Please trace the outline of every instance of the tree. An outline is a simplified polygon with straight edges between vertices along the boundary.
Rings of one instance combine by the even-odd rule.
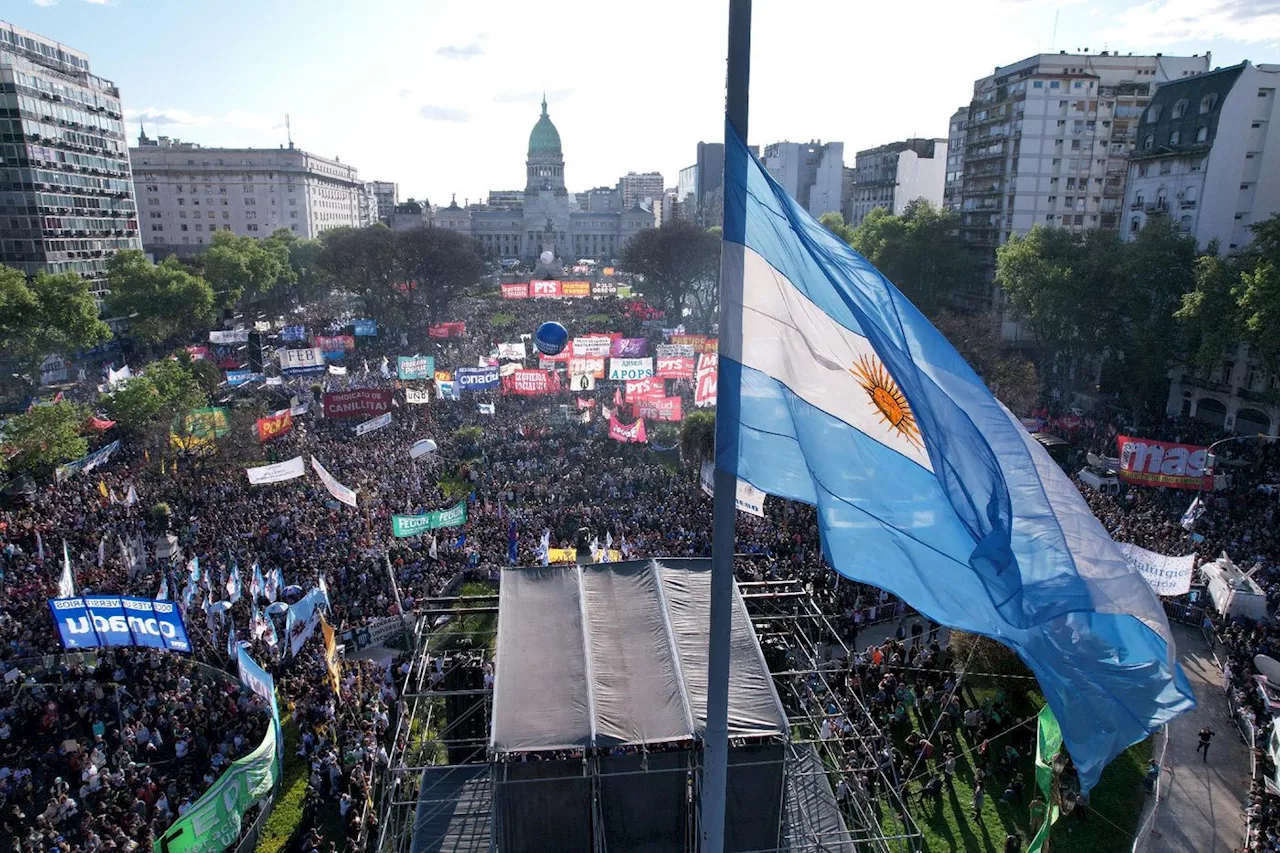
[[[97,306],[85,280],[75,273],[50,274],[42,271],[29,280],[18,270],[0,266],[0,351],[18,360],[24,369],[33,370],[44,357],[52,353],[66,354],[102,343],[112,337],[109,327],[100,320]]]
[[[720,260],[720,240],[718,236],[686,220],[677,219],[664,223],[661,227],[642,231],[633,236],[623,248],[619,265],[629,272],[644,277],[643,293],[651,303],[667,311],[673,322],[680,322],[685,315],[685,308],[691,308],[698,328],[706,328],[714,321],[718,308],[718,276]]]
[[[116,423],[116,427],[127,435],[141,435],[148,431],[156,421],[162,405],[162,401],[154,383],[144,375],[131,378],[101,399],[107,415]]]
[[[1034,364],[1020,355],[1003,349],[998,320],[988,315],[970,315],[944,312],[932,320],[935,326],[983,380],[994,395],[1013,411],[1021,413],[1032,409],[1039,395],[1039,381]]]
[[[696,410],[685,417],[681,426],[680,440],[681,456],[687,462],[700,465],[703,460],[712,459],[714,454],[715,426],[715,411],[705,410]]]
[[[175,358],[158,360],[147,365],[140,375],[131,379],[102,399],[108,414],[122,431],[138,436],[145,436],[158,445],[163,444],[173,420],[195,409],[205,406],[208,401],[208,374],[203,362],[192,361],[184,351]]]
[[[4,434],[5,453],[0,454],[0,463],[10,472],[30,472],[44,476],[58,465],[84,456],[88,450],[88,442],[80,432],[88,418],[88,410],[82,405],[63,402],[58,404],[33,406],[25,413],[12,417],[6,424]]]
[[[1243,325],[1234,291],[1240,276],[1236,261],[1222,258],[1212,251],[1196,260],[1193,270],[1194,288],[1182,295],[1180,306],[1173,315],[1180,324],[1183,333],[1182,350],[1187,353],[1192,364],[1207,372],[1222,358],[1223,353],[1240,341]]]
[[[829,211],[819,216],[819,222],[845,243],[852,243],[855,229],[847,225],[842,213],[835,211]]]
[[[110,290],[108,305],[113,315],[130,317],[130,335],[144,345],[152,346],[209,326],[214,320],[214,291],[203,278],[190,274],[175,258],[169,258],[158,264],[153,264],[138,250],[127,250],[118,253],[109,260],[107,267]]]
[[[364,296],[372,313],[379,319],[386,321],[396,300],[394,285],[402,281],[398,274],[396,251],[396,233],[379,224],[364,229],[340,228],[325,232],[321,240],[322,247],[317,259],[319,268],[334,286],[351,293]]]
[[[218,307],[232,307],[243,300],[253,302],[279,285],[292,285],[294,273],[289,263],[289,249],[281,240],[272,238],[261,240],[246,236],[238,236],[228,231],[219,231],[213,236],[210,247],[201,254],[205,277],[213,288]]]
[[[1260,258],[1252,270],[1242,272],[1240,285],[1235,290],[1244,328],[1244,338],[1249,344],[1252,354],[1265,364],[1274,365],[1280,352],[1280,266],[1270,258]]]
[[[425,324],[440,320],[451,303],[467,288],[476,285],[485,268],[479,243],[450,229],[421,227],[395,233],[395,260],[405,286],[392,288],[399,296],[404,322]]]
[[[899,217],[882,208],[874,208],[849,235],[848,242],[895,285],[918,308],[929,317],[959,302],[958,297],[981,281],[974,255],[960,243],[958,236],[959,214],[937,208],[924,199],[916,199],[909,203]]]

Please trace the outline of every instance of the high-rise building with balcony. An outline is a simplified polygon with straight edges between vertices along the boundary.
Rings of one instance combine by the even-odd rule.
[[[32,275],[42,270],[54,273],[74,272],[86,278],[98,299],[105,293],[105,270],[108,257],[121,250],[142,248],[119,91],[113,83],[92,74],[87,54],[0,21],[0,262]]]
[[[947,155],[946,140],[914,138],[857,152],[847,224],[857,227],[874,208],[883,208],[893,215],[901,215],[912,200],[923,198],[937,208],[942,205]]]
[[[1185,57],[1120,55],[1105,51],[1099,54],[1040,54],[994,70],[993,74],[976,81],[967,117],[961,202],[961,240],[974,247],[993,250],[1012,234],[1024,234],[1037,224],[1079,231],[1094,228],[1119,229],[1128,157],[1138,136],[1138,121],[1157,86],[1210,70],[1210,55]]]
[[[642,173],[630,172],[619,178],[617,187],[622,203],[622,209],[629,210],[638,205],[646,208],[650,208],[654,200],[661,200],[665,189],[662,175],[658,172],[650,172]]]
[[[967,105],[961,107],[951,116],[948,129],[947,165],[944,181],[943,204],[944,209],[959,211],[961,203],[961,196],[964,174],[965,152],[965,140],[969,109]]]
[[[817,217],[829,211],[842,211],[843,161],[843,142],[823,142],[815,140],[808,143],[779,142],[765,146],[761,161],[767,171],[785,190],[794,199],[812,215]]]
[[[369,181],[364,186],[376,197],[378,218],[388,222],[399,202],[397,182],[379,181]]]
[[[1280,65],[1253,65],[1247,62],[1161,86],[1147,107],[1138,126],[1137,145],[1130,158],[1126,184],[1124,238],[1133,239],[1151,216],[1167,216],[1182,233],[1193,235],[1202,249],[1215,242],[1222,253],[1244,248],[1254,237],[1248,227],[1280,211],[1280,118],[1276,97],[1280,76]]]

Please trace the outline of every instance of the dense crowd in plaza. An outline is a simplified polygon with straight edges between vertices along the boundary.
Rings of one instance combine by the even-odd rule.
[[[26,849],[48,849],[59,835],[68,849],[130,849],[127,838],[145,846],[209,786],[223,767],[260,744],[268,717],[254,694],[193,668],[193,660],[235,674],[227,643],[229,630],[276,679],[282,715],[298,724],[298,754],[309,763],[309,818],[299,837],[302,850],[352,849],[377,826],[370,800],[393,755],[403,687],[398,660],[346,660],[336,692],[317,637],[289,656],[284,630],[262,630],[267,596],[250,594],[250,566],[282,575],[286,589],[273,589],[276,598],[291,603],[324,582],[331,605],[328,620],[342,633],[419,608],[426,599],[452,593],[461,579],[495,579],[508,560],[509,525],[515,521],[519,565],[537,564],[544,529],[553,547],[569,547],[583,526],[630,557],[709,554],[712,507],[690,465],[673,465],[675,451],[610,440],[602,408],[617,408],[614,383],[601,382],[595,391],[524,397],[485,391],[413,406],[397,376],[397,355],[433,355],[438,370],[473,365],[545,320],[561,321],[572,335],[610,332],[662,342],[661,320],[645,322],[622,300],[497,301],[465,298],[448,317],[467,323],[463,338],[414,338],[383,328],[345,357],[346,374],[288,378],[284,391],[311,405],[288,432],[261,447],[261,462],[314,457],[358,496],[358,509],[339,504],[312,474],[279,485],[250,486],[241,468],[208,457],[145,453],[125,442],[108,464],[88,474],[42,486],[31,501],[2,511],[0,657],[24,676],[4,686],[0,713],[2,834]],[[921,619],[913,631],[903,604],[885,592],[835,577],[823,562],[813,508],[769,499],[763,518],[737,514],[741,579],[798,578],[806,583],[856,655],[833,685],[807,684],[808,700],[826,720],[821,736],[856,739],[859,762],[840,778],[840,796],[881,796],[884,778],[905,798],[940,802],[961,757],[978,769],[972,809],[982,811],[984,797],[1028,806],[1034,794],[1024,775],[1035,724],[1013,717],[1002,691],[978,701],[961,689],[958,662]],[[210,580],[185,609],[193,657],[123,649],[43,675],[33,658],[61,650],[46,600],[56,595],[65,539],[79,592],[155,597],[164,570],[153,552],[144,570],[132,570],[117,543],[163,533],[175,536],[182,555],[168,567],[169,598],[181,599],[191,557]],[[1131,488],[1116,497],[1085,490],[1090,504],[1115,537],[1167,554],[1228,552],[1243,564],[1263,561],[1268,589],[1279,596],[1280,544],[1270,535],[1277,501],[1256,486],[1280,481],[1280,453],[1260,445],[1240,450],[1246,462],[1197,526],[1198,543],[1177,523],[1190,496],[1184,491]],[[391,387],[392,425],[357,437],[351,420],[318,419],[312,385],[328,388]],[[393,537],[391,517],[445,509],[460,500],[467,502],[466,524],[408,538]],[[1112,456],[1117,425],[1087,421],[1071,437],[1079,448]],[[1153,436],[1205,442],[1217,436],[1202,424],[1168,422]],[[1223,627],[1242,660],[1270,637],[1240,626]],[[900,635],[870,646],[857,641],[860,631],[890,619]],[[346,838],[324,837],[320,811],[339,814]],[[407,448],[422,437],[436,440],[438,452],[411,461]],[[227,573],[235,566],[245,593],[225,607]],[[692,382],[676,381],[686,412],[694,409]],[[103,498],[132,490],[139,496],[134,506]],[[866,706],[867,715],[826,713],[830,707]],[[322,332],[334,317],[304,317],[309,328]],[[163,501],[171,510],[161,523],[147,511]],[[1277,812],[1268,799],[1257,806],[1261,816]],[[227,393],[252,400],[253,388]],[[479,439],[459,430],[479,426]]]

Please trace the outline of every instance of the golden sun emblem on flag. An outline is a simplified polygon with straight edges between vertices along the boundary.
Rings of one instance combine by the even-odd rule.
[[[873,356],[862,355],[849,371],[867,393],[882,420],[913,445],[922,447],[921,432],[908,403],[895,381],[880,361]]]

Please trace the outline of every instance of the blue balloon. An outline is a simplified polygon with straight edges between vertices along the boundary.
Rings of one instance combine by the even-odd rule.
[[[545,322],[537,330],[534,337],[534,343],[540,353],[550,356],[557,355],[564,350],[568,342],[568,333],[564,326],[557,322]]]

